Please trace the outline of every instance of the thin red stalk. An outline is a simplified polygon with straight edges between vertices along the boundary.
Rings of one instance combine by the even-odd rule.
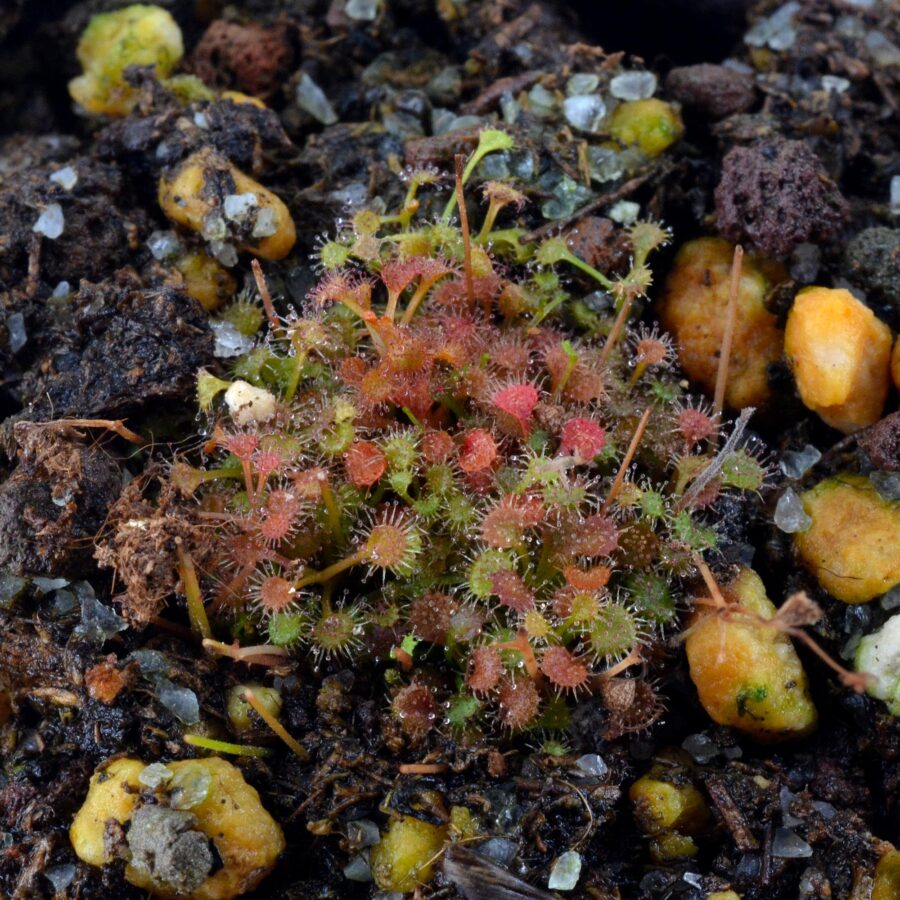
[[[603,680],[608,680],[615,677],[632,666],[642,662],[642,656],[638,651],[632,650],[625,658],[599,674],[599,678]]]
[[[457,154],[455,158],[455,187],[460,218],[460,223],[464,249],[464,273],[469,311],[473,312],[475,305],[475,299],[471,252],[471,241],[466,207],[464,202],[463,181],[463,154]],[[489,315],[490,307],[486,311],[486,319]]]
[[[601,365],[605,365],[608,362],[610,354],[623,330],[635,298],[634,294],[629,294],[624,300],[601,352],[600,361]]]
[[[737,303],[739,296],[743,254],[743,249],[741,245],[736,245],[734,252],[731,272],[729,297],[718,365],[714,396],[714,411],[720,415],[723,409],[728,375],[728,371],[733,342]]]
[[[258,699],[251,688],[245,688],[241,697],[248,703],[275,734],[304,762],[309,761],[310,757],[309,753],[281,724]]]
[[[449,766],[445,763],[413,763],[411,764],[401,764],[399,768],[400,774],[419,774],[423,775],[430,774],[442,774],[449,771]]]
[[[633,460],[651,414],[652,410],[649,406],[643,413],[620,466],[613,484],[603,504],[601,510],[607,509],[622,488],[627,471]]]
[[[280,331],[280,325],[279,321],[267,283],[259,261],[255,257],[251,262],[251,266],[256,284],[264,307],[269,324],[274,336]]]

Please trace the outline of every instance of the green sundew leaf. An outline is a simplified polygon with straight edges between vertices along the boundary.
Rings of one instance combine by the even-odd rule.
[[[663,405],[670,405],[678,400],[682,392],[678,385],[672,382],[668,382],[657,379],[651,382],[649,388],[650,395],[654,400]]]
[[[267,628],[269,641],[275,646],[284,647],[292,647],[299,643],[302,639],[306,623],[302,614],[294,612],[279,612],[274,614],[269,618]]]
[[[516,491],[519,481],[520,474],[512,465],[505,465],[498,469],[495,475],[497,488],[500,493],[512,493]]]
[[[636,572],[627,578],[624,585],[629,594],[629,604],[652,623],[658,625],[667,625],[674,620],[676,613],[676,605],[668,582],[665,577],[652,572]]]
[[[610,440],[608,434],[606,443],[599,453],[594,458],[594,463],[599,466],[617,463],[619,452],[618,448],[614,442]]]
[[[588,643],[591,650],[597,658],[612,659],[623,657],[633,650],[639,638],[639,624],[633,612],[621,603],[607,603],[601,607],[592,625]]]
[[[231,382],[216,377],[212,375],[203,368],[198,372],[197,379],[197,395],[198,405],[201,411],[206,412],[211,408],[213,402],[218,394],[225,391],[231,386]]]
[[[735,451],[726,458],[721,469],[721,480],[724,485],[745,491],[757,491],[762,487],[766,476],[766,469],[744,448]]]
[[[564,238],[560,237],[552,237],[542,243],[535,254],[535,261],[540,264],[550,266],[567,259],[571,256],[571,252],[568,247]]]
[[[273,354],[265,347],[256,347],[237,359],[232,366],[232,371],[235,378],[244,380],[258,387],[263,386],[262,370]]]
[[[665,499],[658,491],[645,490],[641,492],[640,503],[643,514],[652,520],[657,520],[662,518],[666,515],[667,509]]]
[[[536,721],[534,728],[552,731],[565,731],[571,725],[571,711],[565,699],[559,696],[553,696],[547,702],[540,717]]]
[[[447,720],[452,728],[461,728],[465,726],[466,722],[480,711],[481,705],[479,701],[472,695],[461,695],[451,700],[447,716]]]
[[[528,448],[539,454],[546,452],[549,448],[551,439],[551,435],[546,431],[538,428],[533,431],[529,437],[527,443]]]
[[[410,433],[399,433],[386,440],[382,446],[382,450],[392,470],[411,470],[416,466],[419,457],[416,436]]]
[[[521,480],[520,490],[524,491],[531,487],[536,485],[544,488],[559,484],[565,471],[560,465],[558,461],[549,456],[539,455],[529,459]]]
[[[688,545],[692,550],[699,551],[715,548],[717,542],[717,538],[714,530],[700,525],[694,521],[688,512],[682,511],[673,518],[671,524],[672,533],[677,540]]]
[[[344,421],[335,424],[319,438],[319,448],[325,453],[333,457],[340,456],[348,450],[355,438],[355,430],[352,422]]]
[[[292,383],[296,362],[293,358],[270,355],[261,369],[259,374],[265,385],[277,389],[283,395],[288,386]],[[301,371],[301,380],[308,376],[306,372]]]
[[[414,501],[412,505],[417,514],[423,518],[429,520],[435,517],[442,510],[443,504],[442,498],[437,494],[431,493]]]
[[[493,549],[489,549],[478,555],[471,564],[467,573],[467,579],[470,591],[476,598],[486,600],[491,596],[493,591],[493,576],[500,571],[515,571],[515,556],[510,552]]]
[[[562,742],[554,740],[546,740],[541,745],[540,752],[545,755],[556,758],[565,757],[569,752],[569,748]]]
[[[536,292],[549,296],[560,289],[560,279],[556,272],[549,270],[534,272],[531,282]]]
[[[233,511],[242,515],[246,515],[250,513],[252,509],[246,490],[242,490],[232,495],[228,500],[227,505],[228,511]]]
[[[453,467],[447,464],[439,463],[429,468],[425,474],[425,481],[431,491],[440,496],[445,496],[455,489],[455,476]]]
[[[445,498],[447,522],[451,528],[458,529],[466,528],[474,523],[477,518],[477,510],[463,493],[455,490],[448,493]]]
[[[497,256],[505,258],[511,258],[516,264],[523,264],[529,260],[532,255],[533,244],[522,244],[519,239],[527,232],[521,228],[508,228],[489,232],[488,236],[492,252]]]
[[[412,483],[414,476],[413,472],[408,470],[392,471],[388,476],[387,481],[391,489],[396,493],[404,497],[408,494],[409,488]]]
[[[485,129],[480,132],[478,145],[476,151],[476,155],[482,157],[486,154],[503,150],[509,150],[514,148],[514,140],[512,136],[503,130],[497,129]]]
[[[265,314],[260,304],[251,300],[239,299],[232,302],[221,311],[220,315],[222,319],[228,322],[236,328],[240,334],[246,337],[253,337],[258,333],[265,320]]]

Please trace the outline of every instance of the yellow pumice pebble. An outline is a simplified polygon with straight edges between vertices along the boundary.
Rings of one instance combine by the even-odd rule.
[[[723,591],[726,601],[736,604],[749,614],[745,621],[738,615],[732,615],[727,621],[704,606],[694,613],[685,641],[691,679],[696,686],[701,704],[713,720],[719,724],[733,727],[758,740],[769,741],[800,737],[812,731],[817,721],[817,712],[809,693],[807,676],[789,638],[782,632],[754,622],[751,615],[771,620],[777,609],[768,598],[762,581],[752,569],[742,568],[737,576]]]
[[[179,891],[141,867],[134,858],[125,868],[125,878],[130,883],[164,900],[176,897],[192,900],[229,900],[253,889],[268,875],[286,844],[281,828],[261,804],[257,791],[246,783],[240,770],[225,760],[212,756],[206,759],[190,759],[154,766],[154,775],[172,808],[185,811],[180,816],[192,823],[192,830],[200,833],[213,844],[222,864],[189,891]],[[167,808],[165,804],[144,804],[141,792],[150,790],[140,777],[148,768],[141,760],[120,758],[103,767],[92,777],[86,799],[74,818],[70,831],[70,839],[78,857],[89,865],[102,866],[111,862],[105,838],[108,821],[112,819],[123,825],[137,822],[145,805],[152,811]],[[192,796],[179,806],[177,793],[179,789],[192,792]],[[130,849],[135,850],[133,826],[129,832]]]
[[[687,242],[679,249],[660,298],[660,317],[663,327],[675,337],[681,365],[689,378],[711,396],[715,389],[729,297],[734,246],[720,238],[706,237]],[[777,318],[767,310],[764,300],[773,285],[787,276],[779,264],[760,258],[745,255],[742,266],[724,403],[731,409],[766,406],[773,396],[768,379],[768,367],[782,358],[784,336],[777,326]]]
[[[226,203],[233,197],[245,197],[246,208],[245,219],[250,224],[234,238],[238,248],[268,260],[281,260],[291,251],[296,240],[295,226],[289,210],[279,197],[238,169],[226,159],[208,147],[196,152],[162,175],[159,182],[158,201],[163,212],[170,220],[203,235],[209,239],[228,240],[237,221],[236,214],[229,219]]]
[[[158,77],[163,78],[170,74],[183,56],[184,48],[180,29],[168,10],[152,5],[136,4],[113,11],[99,14],[92,17],[78,44],[77,55],[84,73],[68,82],[71,97],[92,115],[127,116],[136,103],[138,91],[125,81],[123,73],[128,66],[153,66]]]
[[[900,501],[889,500],[879,494],[867,477],[854,474],[843,474],[822,481],[801,495],[803,506],[812,523],[807,530],[794,535],[794,545],[801,559],[812,571],[821,586],[837,599],[849,604],[865,603],[885,593],[900,582]]]
[[[801,401],[828,424],[846,434],[876,423],[881,416],[890,385],[891,333],[889,327],[878,319],[870,309],[845,289],[810,287],[798,293],[787,319],[785,334],[785,352],[794,374]]]
[[[678,112],[672,105],[655,98],[620,103],[610,116],[609,131],[612,137],[624,146],[635,146],[649,157],[658,156],[680,139],[684,131],[684,125]]]

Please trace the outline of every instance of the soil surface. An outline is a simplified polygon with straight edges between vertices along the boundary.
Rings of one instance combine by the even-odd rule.
[[[779,7],[733,0],[552,3],[548,0],[385,0],[373,22],[353,18],[344,0],[160,0],[181,26],[187,51],[181,67],[213,88],[261,96],[268,108],[212,103],[201,126],[141,71],[131,76],[142,97],[126,119],[91,118],[77,111],[66,82],[79,73],[75,45],[92,14],[126,5],[116,0],[11,0],[0,11],[0,656],[0,897],[137,898],[119,862],[97,870],[77,860],[67,834],[96,766],[118,754],[163,761],[195,755],[181,738],[185,729],[147,673],[148,652],[161,653],[167,681],[193,692],[205,717],[223,722],[227,690],[260,672],[204,653],[189,629],[173,555],[176,539],[202,564],[209,549],[204,535],[181,525],[183,498],[168,494],[164,478],[177,454],[199,454],[209,423],[196,416],[196,371],[227,375],[229,361],[216,355],[209,314],[147,244],[170,227],[156,200],[160,173],[207,145],[283,198],[297,223],[297,245],[287,258],[262,266],[280,313],[302,306],[318,275],[309,257],[350,206],[378,197],[396,209],[406,187],[395,176],[408,163],[452,171],[454,154],[471,152],[484,125],[503,121],[505,98],[527,94],[537,84],[564,92],[570,73],[644,67],[657,75],[662,97],[681,104],[686,136],[673,148],[627,175],[582,183],[577,136],[565,122],[528,113],[507,124],[532,172],[523,224],[534,235],[564,234],[577,255],[605,273],[626,270],[631,250],[609,213],[618,201],[632,201],[673,230],[675,244],[713,233],[782,260],[790,279],[766,302],[782,320],[797,289],[810,283],[852,287],[893,330],[900,327],[900,214],[889,185],[900,177],[900,6],[890,0],[800,0],[786,49],[784,31],[750,45],[743,37]],[[443,824],[452,805],[477,810],[485,840],[455,845],[419,897],[703,898],[729,887],[745,900],[862,897],[885,842],[900,846],[900,730],[882,702],[847,689],[818,657],[799,646],[822,722],[814,735],[792,743],[763,746],[712,723],[699,703],[680,644],[673,640],[654,652],[662,715],[644,731],[616,736],[598,699],[581,697],[559,755],[544,753],[536,735],[471,745],[434,732],[409,755],[372,668],[298,659],[264,675],[282,691],[281,721],[310,754],[303,762],[261,727],[256,737],[274,751],[264,759],[241,759],[241,770],[285,831],[289,849],[253,898],[376,897],[376,886],[344,875],[360,849],[347,825],[362,818],[384,825],[388,811]],[[769,368],[777,400],[752,420],[753,440],[764,446],[773,476],[758,500],[723,511],[721,566],[751,558],[775,602],[803,588],[825,612],[809,632],[830,655],[848,665],[854,643],[888,619],[890,603],[847,606],[825,593],[793,557],[789,537],[772,525],[782,454],[813,444],[824,456],[805,483],[838,470],[900,472],[900,428],[895,390],[881,424],[845,438],[802,406],[786,364]],[[712,816],[695,857],[659,863],[635,820],[627,789],[666,748],[685,748],[668,761],[701,789]],[[573,848],[583,859],[578,888],[556,894],[546,886],[556,859]],[[56,240],[34,232],[35,217],[52,203],[62,204],[66,227]],[[656,257],[646,321],[675,254],[669,248]],[[138,519],[156,543],[127,544],[117,526]],[[435,774],[401,775],[399,760],[442,761]],[[303,78],[321,87],[330,109],[311,113]],[[229,269],[237,284],[253,285],[248,255]],[[49,177],[69,165],[78,173],[70,190]],[[590,753],[602,756],[604,771],[586,772],[577,762]]]

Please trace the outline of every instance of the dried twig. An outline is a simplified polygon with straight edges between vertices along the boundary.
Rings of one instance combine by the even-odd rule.
[[[566,228],[588,215],[603,207],[613,203],[629,195],[653,177],[660,170],[655,165],[650,167],[644,172],[623,183],[619,188],[597,197],[566,218],[549,222],[521,236],[520,243],[525,244],[540,240],[555,232]]]
[[[709,464],[694,480],[676,504],[675,511],[679,512],[689,506],[701,493],[704,489],[719,473],[730,455],[735,449],[742,436],[751,417],[756,409],[752,407],[747,407],[742,410],[726,443]]]
[[[464,249],[464,274],[469,312],[474,312],[475,302],[474,284],[472,268],[471,245],[467,211],[464,200],[463,181],[463,155],[458,153],[455,157],[455,189],[460,219],[460,224]],[[489,311],[485,318],[489,317]]]
[[[741,811],[729,792],[722,778],[711,773],[704,780],[709,794],[730,832],[737,848],[743,852],[756,851],[759,847],[759,842],[751,831]]]
[[[67,418],[65,419],[57,419],[45,422],[31,422],[27,423],[29,427],[40,428],[63,427],[86,428],[104,428],[117,434],[124,439],[139,446],[144,446],[149,442],[138,434],[126,427],[123,420],[79,418]]]

